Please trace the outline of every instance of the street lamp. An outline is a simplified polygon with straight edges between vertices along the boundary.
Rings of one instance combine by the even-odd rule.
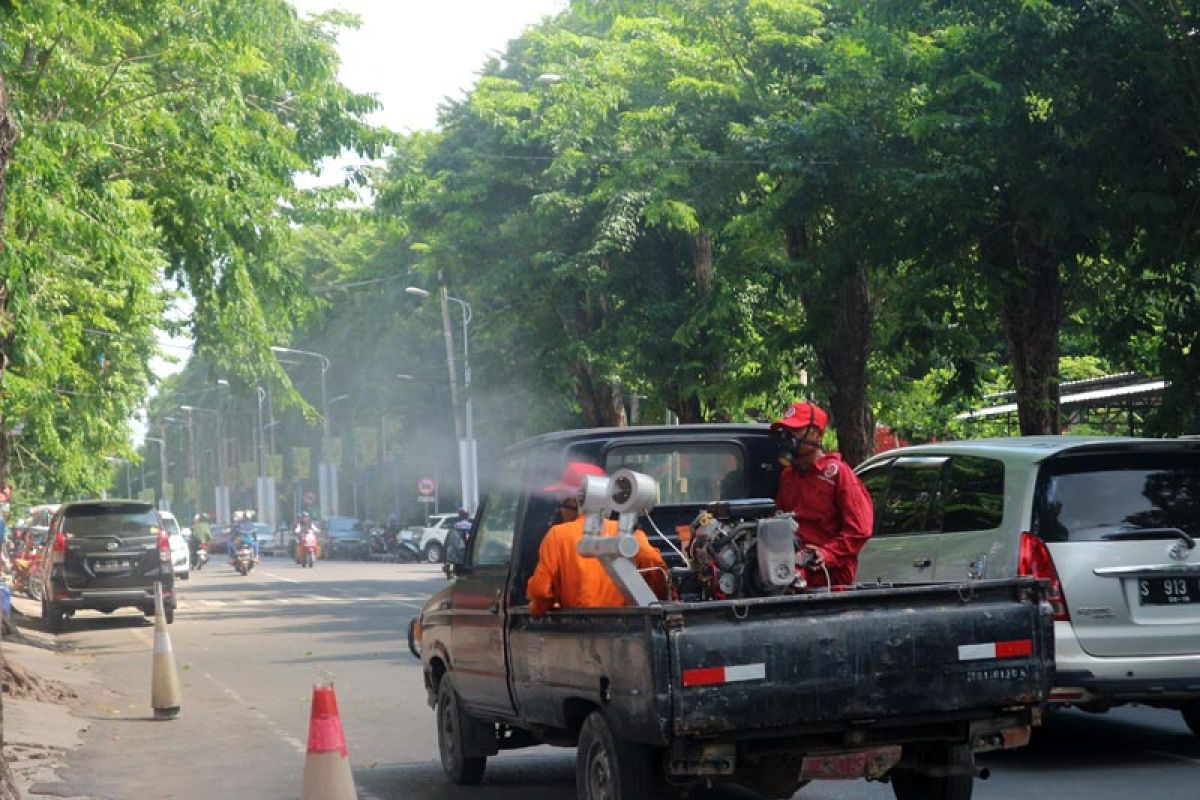
[[[463,385],[465,395],[464,408],[465,427],[460,430],[460,461],[462,476],[462,504],[473,512],[478,506],[478,459],[473,427],[473,407],[470,387],[471,379],[469,360],[469,325],[473,315],[471,304],[466,301],[448,294],[444,285],[441,290],[443,326],[447,349],[447,358],[451,383],[452,403],[457,404],[455,393],[455,372],[453,360],[453,344],[449,325],[447,301],[455,302],[461,307],[463,315]],[[424,299],[430,296],[430,291],[414,286],[405,287],[405,293]]]
[[[165,437],[161,438],[149,436],[143,436],[144,441],[156,442],[159,447],[160,469],[160,483],[159,506],[160,510],[169,510],[169,504],[166,500],[166,493],[168,466],[166,456],[166,448]],[[165,431],[165,425],[163,427]]]
[[[319,501],[322,513],[327,517],[337,515],[338,511],[337,481],[336,466],[329,462],[327,450],[330,437],[329,403],[327,397],[327,375],[330,365],[330,359],[325,355],[314,352],[272,345],[271,350],[276,353],[285,353],[319,359],[321,367],[321,396],[323,424],[322,455],[323,462],[319,466]]]
[[[226,468],[223,435],[223,421],[221,413],[216,409],[180,404],[179,408],[187,412],[189,416],[188,421],[192,468],[195,473],[198,511],[200,504],[199,500],[202,483],[196,464],[194,446],[194,431],[191,418],[193,413],[203,413],[212,414],[216,420],[217,448],[217,479],[214,487],[215,515],[218,523],[225,524],[229,523],[228,502],[228,490],[225,484]]]

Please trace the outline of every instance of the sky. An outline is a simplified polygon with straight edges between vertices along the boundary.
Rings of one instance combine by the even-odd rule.
[[[438,108],[445,98],[462,98],[490,56],[501,51],[527,27],[565,8],[568,0],[345,0],[290,0],[303,15],[337,8],[360,16],[361,27],[343,31],[339,40],[342,82],[353,91],[374,94],[383,106],[369,118],[369,122],[402,132],[430,129],[436,126]],[[152,371],[162,378],[181,369],[187,359],[189,340],[162,338],[162,352],[174,360],[173,364],[162,358],[152,360]],[[331,162],[322,170],[327,181],[340,178],[340,162]],[[144,431],[136,430],[138,440]]]

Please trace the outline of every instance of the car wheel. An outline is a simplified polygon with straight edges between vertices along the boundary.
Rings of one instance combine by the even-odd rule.
[[[180,580],[188,580],[190,577],[190,571],[185,571],[176,575]]]
[[[65,622],[65,616],[64,612],[54,605],[43,595],[42,604],[42,619],[47,630],[52,633],[58,633],[63,630]]]
[[[175,616],[175,607],[165,607],[164,612],[165,620],[167,624],[173,624]]]
[[[435,564],[444,562],[444,548],[439,542],[432,542],[425,547],[424,556],[427,563]]]
[[[1200,701],[1193,701],[1182,707],[1181,712],[1184,720],[1195,736],[1200,736]]]
[[[465,726],[481,724],[460,708],[458,698],[449,676],[445,674],[439,683],[437,713],[439,755],[443,769],[450,782],[459,785],[476,785],[481,781],[486,765],[486,756],[469,756],[465,754]]]
[[[602,711],[594,711],[586,719],[580,732],[577,749],[576,777],[577,797],[581,800],[638,800],[655,796],[658,790],[649,747],[616,737]]]
[[[29,579],[26,592],[30,598],[35,601],[41,601],[43,593],[41,578],[34,576]]]
[[[896,800],[970,800],[973,792],[974,778],[972,774],[936,776],[901,768],[891,770],[891,783]],[[974,767],[974,754],[968,745],[952,745],[940,746],[933,745],[913,753],[916,759],[935,766],[958,767]]]

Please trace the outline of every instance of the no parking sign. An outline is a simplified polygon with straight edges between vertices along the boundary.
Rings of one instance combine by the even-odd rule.
[[[433,479],[427,478],[420,478],[417,483],[417,488],[418,494],[422,497],[431,497],[435,495],[436,491],[436,485]]]

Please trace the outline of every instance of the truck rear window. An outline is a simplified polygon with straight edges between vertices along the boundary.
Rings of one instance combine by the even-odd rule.
[[[741,449],[732,443],[694,443],[657,446],[639,444],[618,446],[609,451],[604,468],[609,475],[617,470],[627,468],[649,475],[659,482],[659,505],[700,504],[723,499],[741,499],[745,497],[745,466]]]
[[[1037,531],[1044,540],[1054,542],[1097,541],[1110,532],[1145,528],[1178,528],[1191,535],[1200,535],[1200,458],[1194,455],[1172,454],[1131,455],[1124,453],[1109,456],[1067,460],[1047,466],[1037,511]]]

